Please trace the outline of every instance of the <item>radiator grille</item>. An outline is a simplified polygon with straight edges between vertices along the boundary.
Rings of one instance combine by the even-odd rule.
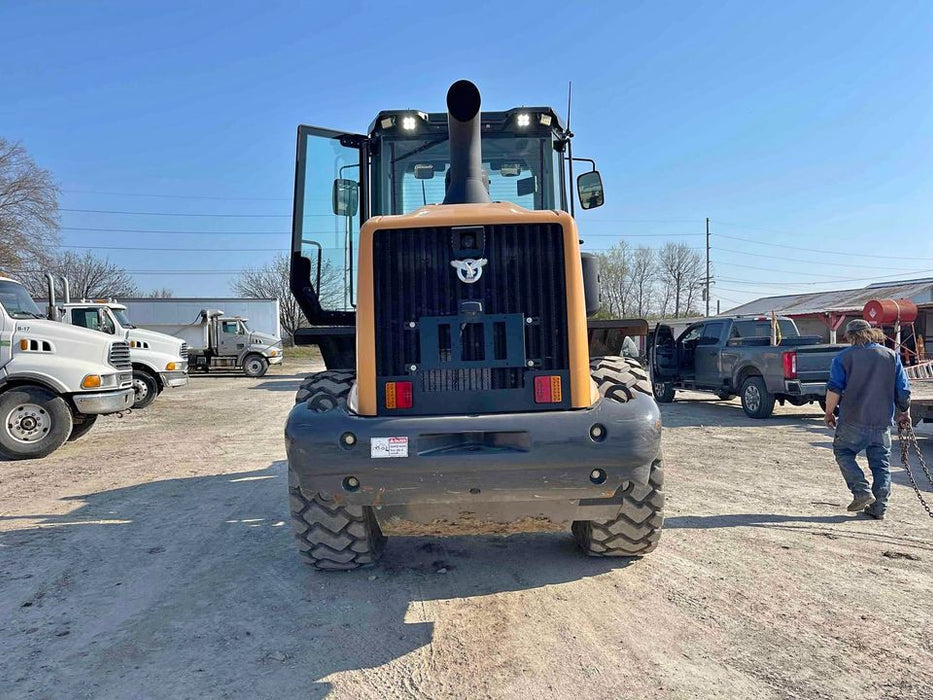
[[[132,365],[130,359],[130,349],[128,343],[122,341],[118,341],[111,344],[109,356],[109,363],[118,369],[131,369]]]
[[[462,283],[450,263],[455,257],[451,244],[451,229],[446,227],[378,231],[375,235],[373,253],[375,305],[376,373],[380,378],[408,374],[410,366],[421,363],[419,333],[409,325],[423,317],[458,316],[463,300],[482,301],[484,314],[521,314],[534,320],[525,329],[525,357],[537,361],[536,370],[563,370],[568,368],[565,280],[562,230],[559,224],[484,225],[486,266],[480,279],[474,284]],[[423,391],[469,391],[479,389],[511,389],[523,387],[524,370],[517,368],[433,369],[423,372],[420,381]]]
[[[186,342],[182,342],[180,350],[180,355],[183,360],[186,361],[188,360],[188,345]]]

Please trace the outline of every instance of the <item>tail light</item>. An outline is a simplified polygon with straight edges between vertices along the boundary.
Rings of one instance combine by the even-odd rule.
[[[412,391],[413,383],[409,381],[401,381],[399,382],[387,382],[385,385],[385,407],[388,409],[410,409],[413,405],[413,393]]]
[[[559,403],[562,399],[562,392],[561,377],[558,375],[546,375],[542,376],[536,376],[534,380],[534,395],[536,403]]]
[[[797,355],[796,351],[787,351],[782,354],[783,371],[785,379],[796,379],[798,375],[797,372]]]

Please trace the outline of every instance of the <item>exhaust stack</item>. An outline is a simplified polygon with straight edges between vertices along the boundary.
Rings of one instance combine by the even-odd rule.
[[[62,275],[61,280],[63,287],[63,304],[71,304],[70,293],[70,286],[67,277],[63,276]]]
[[[58,314],[55,295],[55,279],[51,273],[47,272],[46,274],[47,284],[48,303],[47,310],[47,317],[49,320],[58,321]]]
[[[478,88],[469,80],[459,80],[450,87],[447,94],[448,121],[450,152],[450,178],[443,204],[482,203],[491,202],[483,176],[481,153],[481,100]]]

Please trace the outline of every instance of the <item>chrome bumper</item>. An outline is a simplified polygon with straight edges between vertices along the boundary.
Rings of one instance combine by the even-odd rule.
[[[284,359],[283,355],[280,354],[274,357],[265,357],[270,365],[275,365],[282,364]]]
[[[170,371],[168,372],[161,372],[160,377],[164,385],[170,387],[178,387],[186,385],[188,382],[188,376],[186,371]]]
[[[77,394],[72,397],[77,411],[82,414],[90,415],[99,414],[109,414],[129,409],[134,401],[134,390],[130,388],[116,391],[81,394]]]

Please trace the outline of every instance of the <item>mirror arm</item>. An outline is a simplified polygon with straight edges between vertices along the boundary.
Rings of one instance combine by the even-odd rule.
[[[596,165],[593,159],[577,157],[572,157],[571,155],[570,160],[574,161],[585,162],[590,163],[591,167],[591,172],[596,172]]]

